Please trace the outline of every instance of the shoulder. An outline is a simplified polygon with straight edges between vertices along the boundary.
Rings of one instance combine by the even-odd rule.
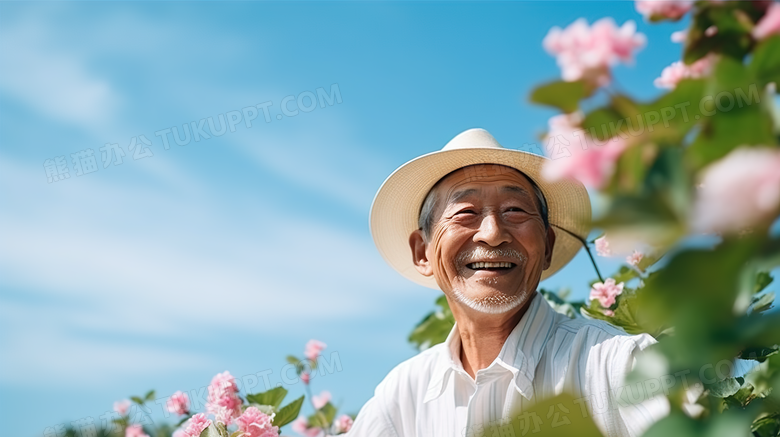
[[[657,341],[648,334],[629,335],[623,330],[604,321],[598,320],[578,318],[565,320],[558,325],[553,340],[555,349],[568,351],[563,357],[578,372],[583,383],[617,386],[621,385],[626,375],[634,366],[639,353]]]
[[[652,344],[656,343],[656,340],[648,334],[644,334],[630,335],[620,328],[601,320],[580,318],[574,319],[565,318],[557,325],[555,335],[556,337],[567,338],[571,341],[589,347],[597,347],[602,349],[635,351],[635,349],[642,350]]]

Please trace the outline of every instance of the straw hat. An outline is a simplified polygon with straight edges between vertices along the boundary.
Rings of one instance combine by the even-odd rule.
[[[591,217],[591,206],[587,191],[581,183],[569,179],[550,183],[541,177],[541,168],[548,158],[522,151],[503,148],[488,132],[482,129],[470,129],[455,137],[439,151],[426,154],[407,162],[392,173],[384,182],[375,196],[370,213],[370,231],[381,256],[400,274],[418,284],[435,289],[439,288],[433,276],[427,277],[419,273],[414,266],[408,240],[411,233],[418,228],[418,220],[423,201],[432,187],[446,174],[463,167],[478,164],[499,164],[514,168],[522,172],[540,188],[548,204],[549,223],[556,230],[556,238],[550,267],[542,273],[541,280],[549,277],[566,265],[580,249],[588,234]]]

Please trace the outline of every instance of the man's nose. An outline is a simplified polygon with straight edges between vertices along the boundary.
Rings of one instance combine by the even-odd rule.
[[[478,232],[474,236],[473,238],[475,242],[480,242],[496,247],[505,242],[511,242],[511,236],[502,224],[496,214],[490,213],[485,215],[481,222]]]

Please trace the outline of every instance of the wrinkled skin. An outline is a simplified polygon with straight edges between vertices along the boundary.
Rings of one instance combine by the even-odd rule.
[[[542,271],[549,267],[555,235],[551,229],[546,231],[531,182],[517,170],[498,165],[478,165],[461,169],[451,174],[436,187],[440,196],[433,214],[435,218],[430,242],[425,242],[420,231],[415,231],[409,239],[417,270],[425,276],[433,275],[441,289],[451,298],[454,289],[473,301],[499,303],[514,296],[526,297],[536,290]],[[506,254],[496,257],[477,257],[477,260],[512,261],[516,266],[506,271],[495,272],[471,269],[466,265],[475,259],[460,260],[458,256],[480,248],[491,250],[498,249]],[[454,194],[474,188],[474,193],[455,199]],[[523,191],[505,190],[506,186],[520,187]]]
[[[465,351],[475,348],[464,361],[464,367],[473,376],[473,369],[485,368],[497,355],[506,338],[523,315],[538,285],[542,272],[550,266],[555,235],[552,228],[545,229],[539,206],[530,181],[517,170],[502,165],[476,165],[463,168],[449,175],[435,188],[439,195],[433,214],[434,220],[430,241],[426,241],[419,229],[410,235],[409,241],[415,266],[421,274],[434,277],[447,298],[458,325]],[[471,263],[481,261],[513,263],[510,269],[490,270],[470,268]]]

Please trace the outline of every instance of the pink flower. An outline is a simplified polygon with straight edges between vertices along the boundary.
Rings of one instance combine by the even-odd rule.
[[[202,413],[198,413],[191,417],[187,422],[187,426],[184,430],[183,437],[199,437],[202,432],[207,428],[212,425],[212,421],[206,418],[206,415]]]
[[[237,395],[238,389],[234,377],[227,371],[216,375],[212,380],[208,388],[208,401],[206,405],[207,412],[214,415],[217,422],[221,422],[226,425],[230,425],[234,419],[241,414],[241,409],[242,401]]]
[[[659,88],[674,89],[682,79],[690,78],[694,79],[703,77],[710,74],[714,65],[716,59],[714,55],[710,54],[701,58],[690,65],[686,65],[682,61],[678,61],[663,69],[661,76],[654,80],[654,85]]]
[[[665,0],[637,0],[635,3],[637,11],[643,15],[646,20],[654,20],[665,19],[678,20],[690,10],[694,2],[682,0],[673,1]]]
[[[643,255],[641,252],[634,250],[634,252],[626,258],[627,263],[633,266],[638,266],[639,262],[643,259]]]
[[[317,340],[312,339],[306,344],[304,354],[309,360],[315,361],[321,353],[327,346],[326,344]]]
[[[189,400],[187,394],[180,391],[177,391],[171,396],[167,402],[166,406],[168,411],[175,414],[184,415],[188,414],[189,410]]]
[[[113,407],[114,411],[118,413],[119,415],[123,416],[127,415],[129,410],[131,406],[131,402],[128,400],[123,400],[115,402],[114,401]]]
[[[718,33],[718,29],[717,26],[713,25],[706,29],[704,33],[706,37],[711,37],[717,34]]]
[[[677,43],[682,43],[686,41],[687,39],[687,33],[688,33],[687,29],[683,29],[685,30],[676,31],[671,34],[671,41]]]
[[[780,4],[773,2],[768,8],[765,14],[758,22],[751,33],[756,40],[763,40],[772,35],[780,34]]]
[[[610,17],[597,20],[590,28],[585,19],[581,18],[569,25],[565,30],[556,26],[551,29],[543,41],[543,47],[551,54],[556,56],[557,62],[562,71],[562,76],[565,81],[574,81],[585,79],[594,85],[603,86],[608,84],[611,79],[609,68],[619,62],[631,62],[633,50],[643,47],[645,43],[645,35],[636,32],[636,26],[633,21],[629,21],[619,28]]]
[[[340,434],[348,432],[351,428],[353,424],[353,419],[349,416],[344,414],[340,416],[335,420],[334,424],[334,428],[335,434]]]
[[[312,396],[312,402],[315,408],[319,410],[327,404],[331,399],[331,394],[327,391],[321,391],[320,395],[316,395]]]
[[[590,294],[590,300],[597,299],[603,307],[608,308],[614,304],[617,296],[621,294],[624,286],[623,282],[616,284],[614,278],[609,278],[603,283],[595,283],[592,288]]]
[[[267,415],[255,407],[249,407],[235,420],[239,431],[244,433],[241,437],[279,437],[279,428],[272,425],[272,417]]]
[[[550,120],[551,130],[548,136],[554,140],[560,139],[561,143],[569,145],[565,149],[565,153],[559,153],[563,147],[549,139],[548,144],[548,150],[551,143],[554,147],[552,151],[559,156],[551,156],[551,160],[545,162],[542,172],[543,177],[551,182],[566,178],[578,180],[588,186],[595,188],[602,188],[612,175],[617,160],[628,145],[627,141],[619,136],[609,139],[604,145],[598,146],[594,144],[592,139],[583,130],[566,132],[560,131],[555,131],[553,125],[561,122]]]
[[[699,232],[728,232],[737,231],[776,218],[780,201],[780,149],[757,147],[741,147],[732,151],[725,157],[705,168],[701,180],[702,186],[697,191],[693,209],[692,228]]]
[[[320,428],[312,427],[310,429],[307,419],[303,416],[299,416],[296,420],[292,422],[291,427],[293,431],[297,433],[306,437],[317,437],[325,434]]]
[[[304,384],[309,384],[310,380],[310,374],[307,372],[303,372],[300,377]]]
[[[142,426],[143,425],[136,424],[132,425],[129,425],[126,429],[125,433],[125,437],[149,437],[149,435],[144,433]]]
[[[613,317],[614,315],[614,311],[607,309],[606,308],[603,312],[605,316]]]
[[[611,256],[611,253],[608,240],[606,239],[606,235],[598,238],[594,241],[596,250],[598,255],[603,257],[607,257]]]

